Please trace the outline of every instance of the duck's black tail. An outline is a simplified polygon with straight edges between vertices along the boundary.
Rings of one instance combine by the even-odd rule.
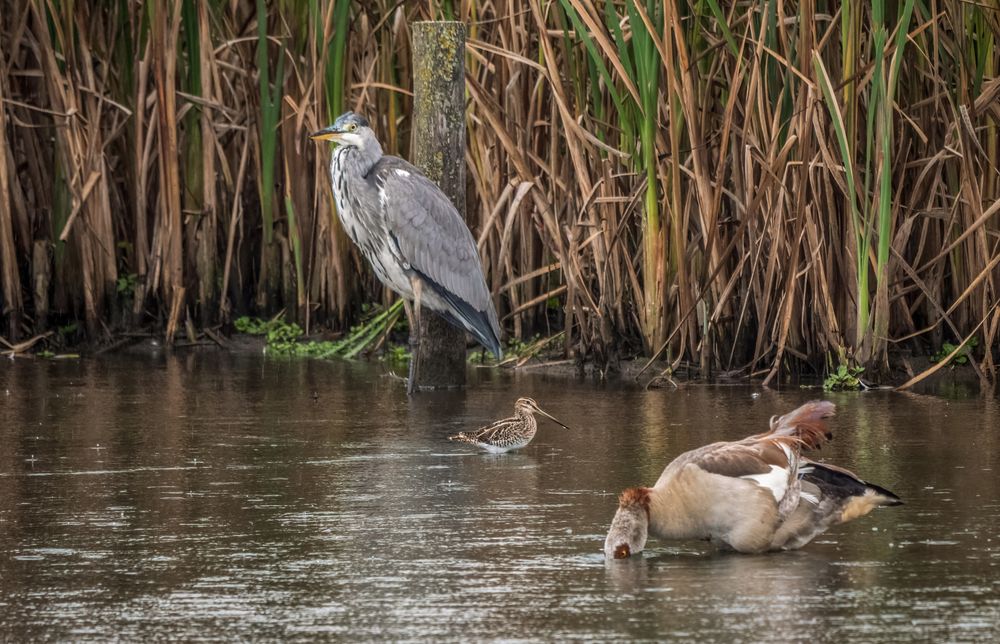
[[[865,515],[877,507],[902,505],[903,501],[895,494],[883,487],[866,482],[847,470],[832,465],[807,461],[799,468],[802,480],[811,482],[819,487],[825,497],[839,499],[840,515],[836,522],[843,523]]]

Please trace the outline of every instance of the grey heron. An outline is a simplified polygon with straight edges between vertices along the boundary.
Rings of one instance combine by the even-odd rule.
[[[453,325],[465,330],[499,359],[502,355],[499,325],[475,242],[461,215],[440,188],[404,159],[385,154],[367,120],[358,114],[347,112],[338,117],[333,124],[312,134],[311,139],[334,141],[337,145],[332,154],[329,171],[338,214],[345,231],[370,263],[379,280],[402,297],[410,326],[411,344],[415,349],[410,363],[408,391],[413,392],[419,343],[421,308],[433,310]]]

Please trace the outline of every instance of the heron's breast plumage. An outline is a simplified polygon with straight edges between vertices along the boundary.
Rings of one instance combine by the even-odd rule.
[[[360,169],[351,167],[355,162],[351,157],[349,148],[337,148],[331,159],[330,172],[338,215],[347,234],[370,262],[379,280],[406,299],[413,299],[412,287],[408,273],[409,266],[394,247],[384,215],[384,190],[379,186],[376,194],[371,194],[367,183],[350,176],[353,171],[360,174]]]

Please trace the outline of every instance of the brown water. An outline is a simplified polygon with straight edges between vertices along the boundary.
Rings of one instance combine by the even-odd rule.
[[[601,386],[536,375],[476,373],[468,391],[407,396],[379,365],[201,355],[70,362],[4,361],[0,366],[0,639],[349,639],[662,640],[995,641],[1000,632],[1000,408],[996,400],[956,400],[886,393],[835,395],[837,440],[820,454],[898,493],[907,503],[833,530],[798,552],[756,556],[714,553],[707,544],[652,541],[644,556],[606,564],[600,550],[621,487],[653,483],[664,465],[679,452],[714,440],[736,438],[765,428],[768,419],[818,394],[810,391],[697,386],[647,392],[617,384]],[[507,414],[519,395],[531,395],[575,432],[544,422],[534,442],[519,453],[492,457],[446,440],[447,435]]]

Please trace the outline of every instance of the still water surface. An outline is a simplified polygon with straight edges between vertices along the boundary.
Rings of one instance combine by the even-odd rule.
[[[754,556],[716,553],[707,544],[651,542],[643,557],[605,564],[600,549],[621,488],[654,482],[664,465],[677,453],[714,440],[737,438],[766,428],[768,419],[818,395],[810,391],[697,386],[648,392],[618,383],[604,386],[539,375],[475,373],[469,390],[408,396],[380,365],[203,355],[168,357],[125,357],[79,362],[17,361],[0,363],[0,639],[407,639],[795,641],[996,641],[1000,632],[1000,405],[992,399],[955,400],[879,392],[830,396],[839,406],[835,441],[820,455],[894,491],[907,502],[831,531],[798,552]],[[446,440],[447,435],[505,416],[520,395],[529,395],[575,431],[543,422],[533,443],[520,452],[495,457]]]

